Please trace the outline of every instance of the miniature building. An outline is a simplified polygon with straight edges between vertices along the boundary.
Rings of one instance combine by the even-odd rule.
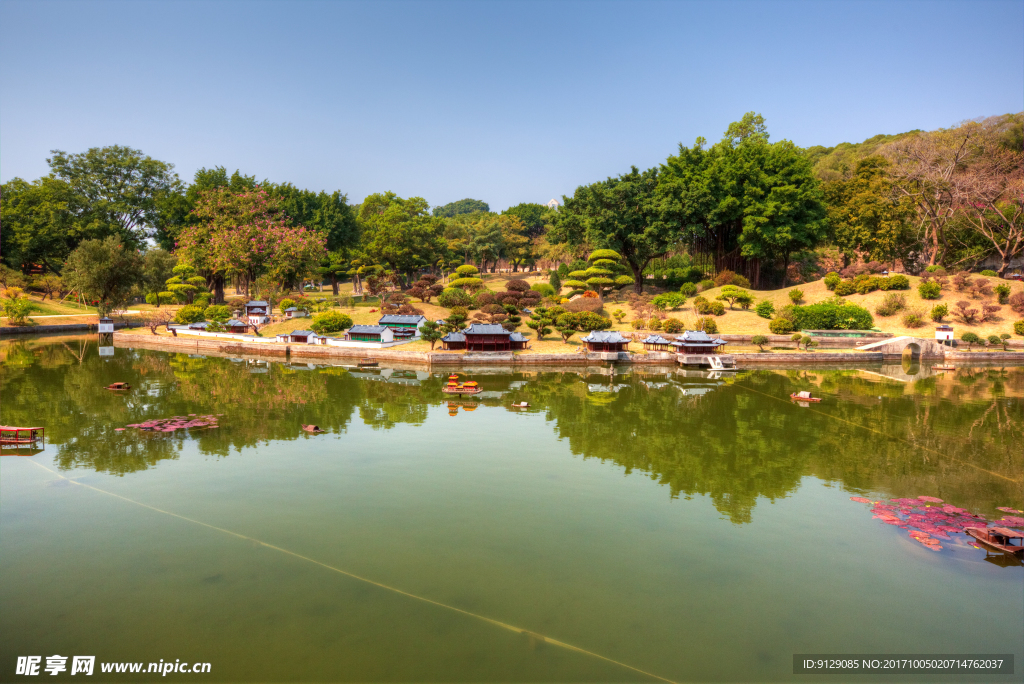
[[[521,334],[508,332],[499,324],[486,324],[474,323],[463,331],[467,351],[481,351],[488,352],[520,350],[525,348],[526,339]]]
[[[209,325],[209,323],[205,321],[201,321],[188,324],[188,330],[196,330],[205,331]]]
[[[289,307],[283,311],[285,318],[287,319],[299,317],[304,317],[307,315],[305,311],[301,310],[296,307]]]
[[[385,314],[378,320],[378,325],[390,328],[396,337],[409,337],[418,336],[420,327],[427,321],[426,317],[421,315],[409,315]]]
[[[936,326],[935,335],[935,339],[939,341],[953,341],[953,327],[947,324]]]
[[[360,325],[354,325],[349,330],[347,337],[350,341],[371,342],[384,343],[394,341],[394,335],[391,329],[386,326]]]
[[[682,336],[677,337],[675,341],[671,343],[680,353],[691,354],[717,354],[719,347],[728,343],[721,339],[713,339],[702,331],[685,331]]]
[[[98,333],[102,334],[107,333],[114,333],[114,324],[113,320],[107,317],[104,317],[99,319]]]
[[[651,335],[642,341],[645,351],[672,351],[672,347],[670,341],[658,335]]]
[[[313,344],[316,342],[317,334],[310,330],[293,330],[289,336],[289,342],[294,343]]]
[[[235,333],[244,333],[248,332],[251,326],[250,323],[235,319],[231,319],[224,324],[228,332]]]
[[[590,352],[623,352],[627,351],[629,340],[616,331],[591,331],[586,337],[580,338]]]
[[[262,325],[270,322],[269,314],[271,309],[268,302],[261,300],[253,300],[245,303],[245,316],[250,325]]]
[[[464,333],[460,332],[448,332],[441,340],[443,350],[461,350],[466,348],[466,338]]]

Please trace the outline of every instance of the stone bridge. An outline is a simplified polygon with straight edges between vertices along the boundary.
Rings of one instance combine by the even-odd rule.
[[[901,358],[906,353],[919,358],[943,358],[948,348],[934,340],[918,338],[909,336],[901,336],[856,347],[859,351],[882,352],[885,358]]]

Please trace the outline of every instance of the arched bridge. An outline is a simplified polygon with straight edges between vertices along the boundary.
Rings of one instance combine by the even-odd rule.
[[[908,336],[902,336],[868,344],[857,348],[862,351],[881,352],[888,358],[901,358],[907,350],[915,357],[928,358],[943,358],[947,350],[945,346],[934,340],[925,339]]]

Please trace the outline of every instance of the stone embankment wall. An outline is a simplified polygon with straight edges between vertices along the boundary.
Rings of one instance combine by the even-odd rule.
[[[19,334],[49,334],[74,332],[78,333],[85,332],[96,331],[99,323],[83,323],[81,324],[47,325],[27,326],[8,326],[0,327],[0,335]],[[115,322],[113,325],[115,329],[123,328],[127,325],[123,322]]]
[[[833,363],[881,363],[884,359],[884,355],[879,352],[824,352],[816,351],[804,353],[737,353],[731,354],[736,363],[737,367],[771,364],[771,365]]]
[[[946,352],[944,357],[946,361],[968,361],[977,362],[1000,361],[1015,361],[1019,363],[1024,363],[1024,353],[1011,351],[998,351],[994,352],[982,351],[973,351],[971,352],[961,351]]]

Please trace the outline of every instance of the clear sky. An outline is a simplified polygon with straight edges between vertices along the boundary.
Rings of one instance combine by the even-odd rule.
[[[316,190],[343,190],[354,203],[373,191],[425,197],[433,206],[468,197],[486,200],[495,211],[523,201],[543,202],[634,166],[650,167],[701,135],[715,142],[730,122],[753,110],[764,114],[773,139],[788,138],[802,146],[862,140],[876,134],[945,127],[964,119],[1024,110],[1024,1],[915,1],[529,2],[94,2],[0,1],[0,178],[36,178],[47,173],[47,154],[121,143],[173,164],[185,181],[199,168],[217,166]]]

